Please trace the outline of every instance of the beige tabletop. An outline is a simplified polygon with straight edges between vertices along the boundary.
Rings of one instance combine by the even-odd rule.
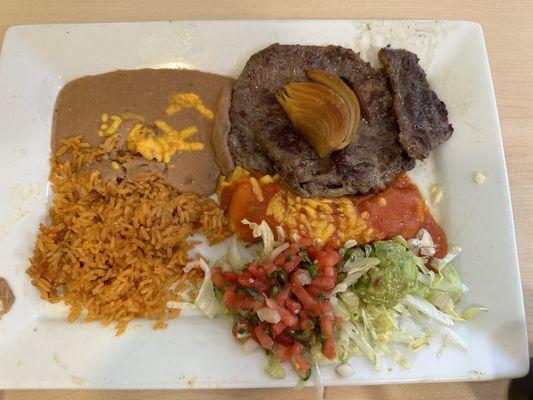
[[[470,0],[376,0],[368,1],[330,0],[243,0],[239,1],[217,0],[208,1],[156,0],[101,0],[97,1],[55,0],[0,0],[0,40],[8,26],[21,24],[132,21],[195,19],[255,19],[288,18],[409,19],[456,19],[477,21],[482,25],[486,39],[498,105],[511,188],[531,349],[533,340],[533,268],[530,264],[533,257],[533,164],[533,54],[531,47],[533,40],[533,0]],[[203,399],[307,399],[315,397],[312,391],[270,390],[227,390],[163,391],[0,391],[0,400],[15,400],[132,399]],[[375,386],[369,387],[326,388],[325,397],[329,399],[418,399],[422,400],[481,399],[485,400],[506,399],[508,380],[486,382]]]

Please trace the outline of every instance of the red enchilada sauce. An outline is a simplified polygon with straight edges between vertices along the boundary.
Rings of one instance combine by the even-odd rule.
[[[242,219],[258,223],[265,219],[273,230],[277,226],[282,226],[287,233],[297,233],[301,236],[316,239],[327,237],[326,244],[334,248],[339,248],[346,240],[353,239],[359,244],[392,238],[399,235],[407,239],[414,237],[421,228],[427,229],[434,242],[436,250],[435,256],[441,258],[447,253],[446,237],[441,227],[436,223],[416,185],[404,174],[399,174],[387,189],[381,192],[333,199],[303,199],[291,193],[274,179],[253,173],[230,182],[226,182],[220,186],[220,198],[241,240],[251,243],[254,239],[248,226],[241,223]],[[329,222],[323,222],[325,213],[329,218]],[[286,210],[279,210],[281,204],[286,206]],[[294,210],[292,214],[287,209]]]

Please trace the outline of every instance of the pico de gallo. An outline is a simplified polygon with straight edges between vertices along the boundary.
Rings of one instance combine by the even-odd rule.
[[[329,298],[330,292],[338,282],[336,266],[343,258],[340,252],[327,246],[315,246],[310,239],[302,239],[297,243],[292,243],[276,257],[267,261],[254,260],[244,267],[240,273],[224,271],[220,268],[212,268],[212,277],[216,294],[233,317],[233,335],[239,341],[254,340],[264,349],[270,357],[274,357],[280,362],[290,361],[294,369],[302,379],[307,379],[311,372],[311,348],[318,348],[328,360],[336,359],[334,327],[341,325],[342,319],[335,316]]]

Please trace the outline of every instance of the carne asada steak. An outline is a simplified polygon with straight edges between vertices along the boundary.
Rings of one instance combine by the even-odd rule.
[[[431,150],[450,138],[453,132],[453,127],[449,122],[446,106],[429,86],[425,73],[418,63],[418,55],[403,49],[397,49],[385,48],[380,50],[378,54],[390,78],[394,99],[394,106],[400,129],[400,142],[410,157],[417,159],[423,159],[429,156]]]
[[[393,106],[393,99],[388,87],[387,78],[374,69],[351,50],[337,46],[307,46],[274,44],[250,57],[234,88],[230,116],[232,126],[228,140],[234,161],[246,168],[265,173],[279,172],[283,181],[292,189],[304,196],[321,197],[330,197],[367,192],[374,189],[383,189],[398,173],[413,168],[414,162],[403,150],[399,142],[399,131]],[[334,74],[343,79],[358,97],[363,118],[359,126],[356,138],[347,147],[321,159],[312,147],[292,126],[285,112],[274,96],[288,83],[308,81],[306,72],[311,69],[320,69]]]

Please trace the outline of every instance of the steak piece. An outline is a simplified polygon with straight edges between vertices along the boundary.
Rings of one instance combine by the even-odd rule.
[[[412,168],[415,162],[404,153],[399,141],[399,132],[393,107],[393,99],[388,87],[387,78],[375,70],[351,50],[337,46],[307,46],[274,44],[250,57],[234,88],[230,112],[231,128],[228,141],[235,162],[246,168],[269,174],[279,172],[283,181],[293,190],[304,196],[321,197],[330,197],[367,192],[374,189],[383,189],[398,173]],[[309,69],[322,69],[341,77],[355,92],[359,100],[363,116],[355,140],[348,146],[321,160],[312,147],[292,126],[285,112],[274,97],[287,83],[308,81],[306,73]]]
[[[450,138],[454,130],[448,119],[448,114],[445,103],[441,101],[428,84],[425,72],[418,63],[419,59],[416,54],[403,49],[382,48],[378,54],[380,59],[384,65],[391,82],[392,89],[394,96],[394,106],[400,129],[400,141],[409,156],[416,159],[424,159],[429,156],[431,150]]]

